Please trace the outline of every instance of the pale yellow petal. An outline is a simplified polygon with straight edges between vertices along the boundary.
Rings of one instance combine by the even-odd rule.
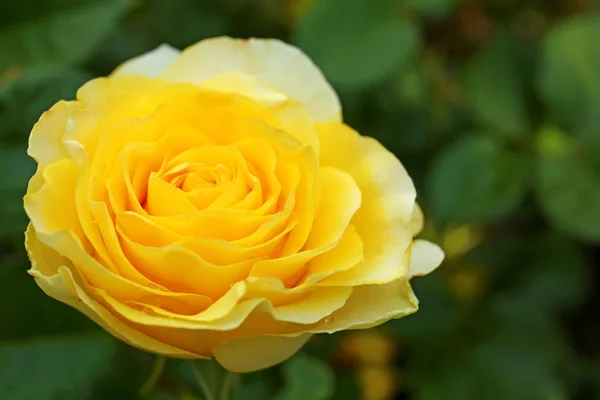
[[[33,127],[29,140],[28,154],[41,164],[44,167],[48,164],[69,156],[62,144],[62,139],[65,132],[71,116],[77,110],[77,102],[72,102],[60,101],[42,115],[37,123]]]
[[[47,165],[68,157],[68,153],[63,145],[63,137],[65,133],[71,117],[77,111],[77,102],[72,102],[60,101],[42,115],[39,120],[34,126],[29,138],[28,154],[38,162],[38,168],[36,173],[29,182],[28,192],[35,192],[43,185],[44,181],[42,174]]]
[[[350,286],[387,283],[400,278],[405,274],[409,267],[408,249],[412,240],[411,222],[416,196],[416,192],[411,179],[398,159],[373,138],[362,136],[346,125],[338,123],[318,124],[317,128],[321,141],[321,165],[335,167],[349,174],[353,178],[362,194],[361,206],[351,221],[363,243],[364,261],[353,268],[325,278],[319,285]]]
[[[411,247],[410,267],[407,274],[408,277],[422,276],[428,274],[437,268],[442,262],[444,258],[444,252],[438,245],[424,240],[415,240]]]
[[[139,75],[154,78],[160,75],[168,65],[169,65],[180,55],[180,51],[167,44],[163,44],[153,50],[124,62],[112,73],[113,76],[126,75]]]
[[[222,92],[237,93],[251,98],[268,107],[274,118],[270,123],[295,137],[302,143],[310,145],[318,155],[319,151],[319,140],[314,125],[313,117],[305,105],[297,100],[293,100],[285,94],[273,87],[268,83],[246,73],[233,72],[215,76],[201,83],[201,87]]]
[[[310,338],[311,334],[303,334],[295,337],[273,336],[265,335],[261,336],[237,339],[218,346],[212,350],[216,360],[229,371],[240,373],[252,372],[270,367],[284,361],[296,353]]]
[[[335,92],[312,61],[298,49],[281,41],[273,39],[265,40],[258,39],[240,40],[227,37],[219,37],[202,41],[185,49],[179,57],[163,71],[160,77],[170,81],[200,83],[218,75],[233,72],[241,72],[255,77],[268,83],[291,98],[304,104],[316,121],[341,121],[341,108],[339,100]]]
[[[400,279],[383,285],[367,285],[354,288],[352,294],[344,306],[314,327],[310,332],[317,333],[325,332],[330,333],[342,330],[367,328],[379,325],[391,319],[403,317],[418,311],[418,301],[407,279]]]
[[[262,104],[269,106],[280,106],[291,100],[287,95],[271,86],[266,82],[260,80],[256,77],[243,72],[230,72],[217,75],[212,77],[199,83],[199,86],[206,89],[229,93],[238,93],[258,101]]]

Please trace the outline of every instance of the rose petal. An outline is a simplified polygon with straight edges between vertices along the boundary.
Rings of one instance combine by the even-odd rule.
[[[319,285],[350,286],[387,283],[402,277],[409,268],[408,249],[412,240],[412,234],[410,226],[416,193],[413,183],[399,160],[374,139],[362,136],[344,124],[332,123],[330,124],[318,124],[318,132],[321,139],[321,165],[328,165],[341,169],[353,177],[361,192],[362,198],[361,206],[351,221],[363,241],[364,261],[353,268],[325,278]]]
[[[418,235],[422,230],[424,225],[424,216],[422,210],[419,205],[415,203],[411,220],[411,228],[413,236],[413,237]]]
[[[32,262],[32,268],[27,272],[34,277],[36,282],[47,295],[75,308],[84,314],[114,336],[138,348],[175,357],[192,357],[193,355],[188,352],[166,344],[145,335],[139,331],[129,326],[115,316],[104,307],[87,295],[76,282],[72,271],[63,264],[64,258],[60,257],[58,253],[39,242],[35,236],[35,233],[30,226],[26,234],[26,248]]]
[[[131,59],[120,65],[112,74],[113,76],[126,75],[139,75],[154,78],[159,76],[164,70],[170,64],[180,55],[180,51],[166,44],[163,44],[151,51]]]
[[[310,338],[311,334],[303,334],[295,337],[273,336],[264,335],[255,337],[238,339],[231,341],[216,347],[213,352],[216,359],[221,365],[230,371],[239,373],[250,372],[270,367],[286,360],[298,351]]]
[[[350,329],[362,329],[379,325],[391,319],[403,317],[418,311],[418,301],[407,279],[400,279],[383,285],[370,285],[355,287],[352,294],[344,306],[310,330],[314,333],[330,333]]]
[[[258,39],[238,40],[227,37],[219,37],[202,41],[185,49],[162,73],[159,77],[174,82],[189,82],[200,83],[220,74],[235,72],[245,73],[267,82],[293,99],[297,100],[306,106],[316,121],[341,121],[341,109],[338,97],[319,70],[309,58],[298,49],[279,40],[264,40]]]
[[[410,267],[407,273],[408,277],[422,276],[428,274],[437,268],[442,262],[444,258],[444,252],[438,245],[424,240],[414,240],[411,249]]]

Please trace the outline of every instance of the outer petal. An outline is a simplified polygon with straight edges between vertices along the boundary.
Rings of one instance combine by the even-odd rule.
[[[321,143],[320,161],[322,166],[332,166],[344,171],[353,177],[362,194],[362,204],[351,221],[363,242],[364,250],[364,261],[353,268],[328,277],[319,283],[320,285],[351,286],[387,283],[401,278],[409,268],[409,257],[408,250],[413,238],[411,226],[416,193],[413,183],[400,161],[373,138],[362,136],[344,124],[332,123],[328,124],[316,124]]]
[[[413,235],[413,236],[417,236],[422,231],[424,224],[424,216],[422,210],[419,205],[415,203],[411,220],[411,227]]]
[[[43,174],[46,167],[50,164],[62,159],[68,158],[69,154],[63,145],[62,140],[65,133],[70,122],[70,118],[76,111],[78,106],[76,102],[59,101],[50,109],[43,114],[33,128],[29,139],[28,154],[38,162],[38,168],[36,173],[29,182],[28,193],[38,190],[44,184]]]
[[[324,319],[310,331],[314,333],[333,333],[341,330],[369,328],[383,323],[391,319],[407,316],[417,311],[418,307],[418,300],[413,292],[409,282],[405,279],[400,279],[383,285],[367,285],[354,288],[353,292],[344,306],[329,317]]]
[[[180,51],[166,44],[162,44],[162,45],[151,51],[131,59],[120,65],[112,74],[113,76],[126,75],[139,75],[154,78],[158,76],[170,64],[179,56]]]
[[[303,334],[295,337],[277,336],[270,336],[266,335],[239,339],[234,340],[221,345],[213,349],[214,356],[219,363],[229,371],[242,373],[254,371],[270,367],[286,360],[298,351],[308,340],[312,336],[309,334]]]
[[[339,100],[335,92],[318,69],[307,56],[298,49],[279,40],[264,40],[260,39],[238,40],[227,37],[220,37],[202,41],[185,49],[179,57],[163,71],[160,77],[170,81],[200,83],[220,74],[235,72],[245,73],[267,82],[290,97],[306,105],[315,120],[324,122],[341,120],[341,108]]]
[[[112,335],[134,346],[145,350],[176,357],[198,357],[198,356],[160,342],[132,328],[109,312],[106,308],[90,297],[86,293],[76,281],[71,270],[65,264],[69,262],[54,250],[46,246],[37,239],[33,226],[29,225],[26,235],[26,248],[32,264],[32,268],[28,272],[44,292],[51,297],[75,308],[87,316]]]
[[[430,242],[423,240],[415,240],[412,244],[411,250],[410,267],[407,274],[410,277],[427,275],[438,267],[442,262],[444,258],[444,251],[438,246]]]

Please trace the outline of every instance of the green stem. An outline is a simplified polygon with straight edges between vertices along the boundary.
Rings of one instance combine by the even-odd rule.
[[[224,379],[220,397],[220,400],[231,400],[229,399],[231,392],[232,392],[235,385],[237,376],[235,374],[228,371]]]
[[[212,393],[211,392],[207,383],[205,379],[199,369],[197,368],[196,364],[192,362],[192,368],[194,372],[195,377],[206,399],[207,400],[216,400]]]
[[[140,389],[139,392],[140,397],[144,397],[150,394],[150,393],[156,385],[162,374],[166,363],[166,357],[162,356],[157,356],[153,365],[151,373],[148,379]]]

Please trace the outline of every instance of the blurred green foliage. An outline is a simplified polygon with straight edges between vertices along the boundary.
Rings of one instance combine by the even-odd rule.
[[[600,399],[600,275],[598,271],[600,226],[600,2],[592,0],[23,0],[0,2],[0,331],[0,399],[198,399],[202,396],[193,375],[181,361],[168,360],[152,391],[139,393],[155,365],[155,357],[114,341],[81,314],[45,296],[25,272],[28,265],[22,242],[26,222],[21,198],[36,164],[26,154],[28,133],[40,114],[58,100],[73,98],[77,88],[91,77],[105,75],[123,61],[166,42],[182,48],[209,36],[279,37],[301,47],[319,66],[341,95],[345,120],[363,134],[376,137],[400,158],[415,181],[428,221],[424,235],[445,245],[449,258],[435,274],[414,282],[422,307],[416,315],[386,324],[379,330],[396,352],[379,365],[359,351],[347,352],[349,333],[315,337],[303,351],[281,367],[244,376],[235,398],[239,399],[320,400],[324,399],[523,400]],[[482,236],[473,246],[463,234],[474,230]]]

